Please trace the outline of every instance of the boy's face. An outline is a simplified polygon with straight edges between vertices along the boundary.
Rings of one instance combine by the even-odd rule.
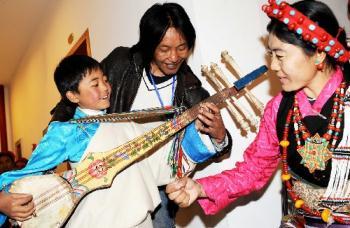
[[[90,72],[92,73],[87,73],[85,77],[80,81],[78,88],[79,93],[69,91],[67,94],[68,99],[75,103],[77,103],[79,107],[86,109],[99,110],[103,110],[109,107],[110,105],[109,99],[110,97],[111,88],[106,76],[102,72],[101,70],[94,70]]]

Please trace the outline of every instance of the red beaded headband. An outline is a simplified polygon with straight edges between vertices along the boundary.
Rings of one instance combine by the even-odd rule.
[[[302,36],[303,39],[317,46],[318,50],[327,52],[326,53],[330,56],[334,58],[339,62],[344,63],[350,59],[350,53],[344,47],[337,39],[333,37],[322,28],[303,14],[285,2],[280,0],[268,0],[269,5],[263,5],[262,10],[270,17],[275,18],[287,25],[289,30],[293,31]]]

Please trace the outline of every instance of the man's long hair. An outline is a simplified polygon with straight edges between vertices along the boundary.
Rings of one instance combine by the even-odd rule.
[[[167,3],[161,4],[157,3],[148,9],[142,17],[139,26],[139,42],[132,47],[132,52],[141,52],[143,59],[144,67],[148,67],[153,58],[154,54],[156,48],[163,38],[168,28],[173,27],[181,34],[183,35],[185,39],[190,50],[194,48],[196,36],[195,30],[191,22],[189,17],[186,12],[182,6],[176,3]]]

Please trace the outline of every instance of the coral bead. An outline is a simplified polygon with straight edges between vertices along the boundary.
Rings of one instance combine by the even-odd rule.
[[[284,14],[282,11],[279,11],[277,14],[277,18],[282,18]]]
[[[345,62],[346,60],[347,59],[343,56],[342,55],[339,59],[340,62]]]
[[[290,30],[294,30],[296,25],[294,24],[296,23],[289,23],[288,26],[289,31]]]
[[[304,201],[300,199],[298,200],[296,200],[295,203],[295,208],[300,209],[298,208],[302,208],[301,207],[304,203]]]
[[[287,5],[287,3],[286,2],[282,2],[279,7],[280,9],[284,9]]]
[[[262,10],[268,14],[270,14],[272,12],[272,8],[271,7],[267,5],[263,5],[262,8]]]
[[[309,41],[311,37],[309,33],[304,33],[306,34],[302,37],[307,41]]]
[[[286,181],[290,180],[291,176],[290,174],[282,174],[281,177],[282,181]]]
[[[328,209],[324,209],[321,214],[321,217],[324,222],[328,223],[329,220],[331,216],[331,211]]]
[[[284,148],[289,146],[289,144],[290,144],[288,140],[283,140],[280,142],[280,146],[284,147]]]
[[[325,46],[321,44],[321,45],[318,46],[318,50],[320,51],[324,51]]]
[[[304,18],[303,17],[299,17],[301,18],[298,18],[297,22],[298,24],[302,24],[304,22]]]
[[[321,38],[321,41],[324,42],[328,39],[328,38],[327,34],[324,33]]]
[[[325,138],[328,142],[331,138],[331,135],[327,134],[326,134],[322,137]]]

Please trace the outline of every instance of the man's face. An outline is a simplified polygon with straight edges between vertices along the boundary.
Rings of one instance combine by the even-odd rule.
[[[179,69],[181,65],[188,57],[190,53],[187,43],[185,39],[182,34],[177,31],[174,27],[170,27],[166,32],[163,38],[156,48],[154,54],[153,59],[151,62],[151,73],[156,76],[160,76],[171,75],[176,74]]]

